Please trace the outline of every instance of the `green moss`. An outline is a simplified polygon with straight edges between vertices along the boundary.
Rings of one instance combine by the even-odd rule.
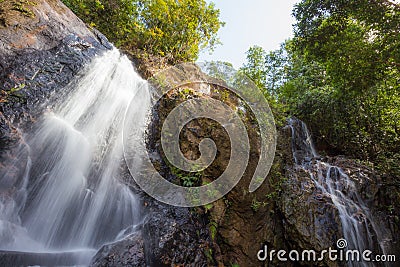
[[[221,93],[221,100],[225,102],[226,102],[228,101],[230,96],[230,92],[227,90],[221,90],[220,95]]]
[[[14,87],[9,90],[10,93],[13,93],[18,91],[24,88],[25,88],[26,85],[23,83],[22,84],[18,84],[20,85]]]
[[[388,207],[387,205],[387,209],[390,214],[393,213],[393,212],[395,209],[393,205],[389,205]]]
[[[186,87],[182,87],[184,88],[180,88],[178,92],[179,92],[179,97],[183,99],[186,99],[191,97],[191,96],[196,94],[196,93],[192,88]]]
[[[20,12],[24,15],[28,17],[33,18],[35,17],[35,15],[32,10],[31,10],[26,6],[35,6],[37,5],[35,2],[26,0],[21,0],[17,1],[13,1],[12,8],[12,10],[15,10]]]
[[[218,230],[218,225],[215,221],[211,221],[209,224],[210,235],[211,235],[212,240],[215,240]]]
[[[282,193],[284,183],[288,180],[282,172],[282,168],[281,168],[283,163],[279,160],[275,160],[274,164],[272,166],[269,174],[270,180],[270,186],[272,190],[268,193],[265,196],[267,200],[270,200],[275,201],[279,198],[281,191]]]
[[[215,206],[211,203],[209,204],[204,205],[205,213],[207,213]]]
[[[252,202],[251,207],[254,212],[257,212],[261,206],[262,204],[262,202],[258,201],[254,198]]]
[[[204,253],[207,258],[208,262],[213,262],[213,252],[211,248],[207,248],[209,249],[205,249]]]

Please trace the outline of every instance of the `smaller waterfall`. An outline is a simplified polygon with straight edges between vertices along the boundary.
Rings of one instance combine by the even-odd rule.
[[[290,118],[289,123],[292,134],[292,147],[293,157],[297,166],[309,173],[319,193],[329,197],[339,212],[344,237],[348,243],[347,248],[353,250],[355,249],[361,252],[365,250],[373,250],[376,248],[382,250],[374,252],[385,252],[379,239],[379,232],[372,218],[368,209],[357,192],[356,183],[340,168],[323,161],[317,153],[315,149],[309,132],[305,123],[295,118]],[[348,266],[374,266],[363,262],[348,262]]]
[[[139,207],[135,196],[128,187],[120,179],[123,162],[123,124],[128,106],[132,100],[139,109],[148,110],[150,98],[146,82],[138,76],[129,60],[115,49],[95,59],[69,88],[63,89],[68,92],[65,96],[56,95],[49,103],[50,110],[35,124],[35,129],[23,135],[25,143],[21,144],[16,157],[0,169],[0,250],[13,251],[11,258],[21,255],[24,259],[42,257],[47,258],[39,261],[44,262],[53,256],[59,260],[50,261],[49,265],[67,265],[74,262],[66,260],[64,256],[80,254],[75,263],[88,264],[90,259],[103,244],[114,241],[127,229],[138,223],[139,217]],[[144,133],[145,116],[131,119],[135,120],[138,133]]]

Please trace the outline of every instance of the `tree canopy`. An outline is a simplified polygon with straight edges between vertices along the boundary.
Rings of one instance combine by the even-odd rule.
[[[134,47],[149,53],[166,57],[172,62],[189,61],[196,61],[200,50],[212,50],[219,42],[217,35],[218,29],[225,24],[219,18],[219,10],[215,8],[213,3],[208,4],[205,0],[94,0],[84,1],[80,0],[62,0],[65,4],[87,23],[97,28],[119,47],[130,48]]]
[[[285,42],[279,50],[267,53],[258,47],[250,48],[247,55],[247,62],[242,69],[268,94],[276,96],[280,102],[285,104],[290,114],[299,117],[307,122],[318,142],[328,148],[331,152],[349,155],[378,162],[382,159],[400,159],[400,84],[400,6],[389,0],[304,0],[295,6],[293,14],[297,21],[294,27],[294,38]]]

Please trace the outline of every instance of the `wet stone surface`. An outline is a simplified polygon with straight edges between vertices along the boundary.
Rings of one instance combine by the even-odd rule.
[[[1,58],[0,63],[0,136],[0,147],[2,151],[7,149],[7,147],[17,142],[20,138],[17,128],[28,128],[46,108],[46,103],[51,94],[60,94],[56,97],[61,99],[66,93],[64,87],[69,84],[91,59],[112,47],[110,43],[106,42],[105,38],[98,34],[103,39],[99,39],[90,38],[85,40],[75,35],[68,36],[61,41],[59,45],[49,50],[43,51],[29,49],[20,51],[15,55],[9,55]],[[102,40],[103,44],[98,41]]]

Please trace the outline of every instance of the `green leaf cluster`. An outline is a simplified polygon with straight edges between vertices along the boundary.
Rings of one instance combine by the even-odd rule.
[[[293,13],[297,21],[294,27],[294,38],[285,42],[279,50],[268,53],[259,47],[251,47],[247,54],[247,62],[242,69],[265,93],[277,99],[279,103],[285,106],[289,114],[303,119],[309,126],[320,147],[334,154],[343,154],[375,162],[379,162],[383,165],[394,164],[399,157],[400,143],[400,6],[392,1],[380,0],[373,1],[365,0],[304,0],[296,5]],[[388,159],[383,164],[381,159]],[[395,168],[387,165],[387,169]]]
[[[215,8],[213,3],[208,4],[205,0],[94,0],[83,1],[79,0],[62,0],[65,4],[87,23],[97,28],[119,47],[127,49],[137,48],[151,54],[167,57],[171,63],[196,60],[201,50],[213,50],[219,42],[217,35],[218,29],[225,24],[219,18],[219,10]]]

